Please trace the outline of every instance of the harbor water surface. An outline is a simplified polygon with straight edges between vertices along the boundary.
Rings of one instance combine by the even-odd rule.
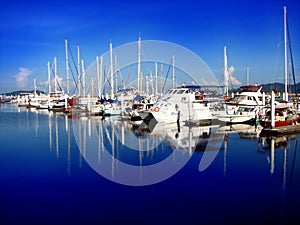
[[[0,206],[0,224],[299,224],[300,220],[300,146],[298,134],[274,138],[259,138],[259,128],[245,125],[243,129],[237,126],[224,127],[219,147],[206,149],[212,133],[222,129],[214,127],[189,127],[185,126],[171,127],[160,125],[149,131],[133,129],[127,121],[114,120],[110,118],[103,120],[99,117],[83,116],[72,118],[61,113],[55,113],[41,110],[21,108],[13,104],[1,104],[0,109]],[[171,176],[153,184],[142,185],[143,168],[162,161],[172,156],[172,163],[181,163],[181,158],[188,157],[187,162]],[[141,171],[139,179],[133,184],[129,173],[121,183],[117,178],[123,167],[120,162],[130,164]],[[206,169],[199,170],[199,164],[204,154],[209,151],[216,155]],[[100,140],[95,149],[91,149],[87,143],[89,138],[94,135]],[[94,165],[105,166],[106,174],[101,174]],[[158,176],[164,173],[164,166],[156,172]],[[105,152],[113,157],[106,163]]]

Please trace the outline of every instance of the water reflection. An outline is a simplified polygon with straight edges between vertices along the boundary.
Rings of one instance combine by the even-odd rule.
[[[122,159],[122,155],[119,151],[129,151],[126,153],[135,153],[129,150],[135,150],[139,157],[139,165],[142,165],[142,158],[153,157],[156,152],[160,151],[160,154],[164,154],[168,155],[170,151],[180,151],[180,154],[187,154],[191,155],[196,151],[205,151],[209,142],[223,142],[223,139],[218,139],[216,135],[214,140],[212,134],[216,134],[219,126],[186,126],[182,124],[169,124],[165,125],[157,124],[150,129],[140,129],[137,127],[133,127],[127,120],[103,120],[96,117],[79,117],[75,120],[78,126],[79,135],[78,137],[80,149],[83,149],[82,154],[86,156],[86,147],[84,144],[87,140],[87,132],[89,137],[96,131],[96,135],[98,139],[98,149],[109,149],[110,153],[118,159]],[[217,148],[212,148],[209,150],[220,150]],[[98,152],[100,157],[101,151]],[[123,160],[126,160],[125,155]]]
[[[267,154],[266,155],[270,166],[270,174],[273,174],[275,169],[275,151],[279,151],[283,150],[283,160],[285,166],[286,164],[286,160],[288,148],[290,152],[294,151],[295,156],[296,155],[298,136],[299,135],[293,134],[290,135],[285,135],[279,136],[273,137],[275,136],[267,137],[259,137],[258,140],[258,152]],[[281,151],[280,154],[279,152],[281,158],[282,153]]]
[[[71,153],[71,142],[72,144],[71,135],[71,120],[64,113],[45,110],[38,110],[34,108],[19,107],[15,108],[16,107],[11,106],[13,110],[13,108],[19,113],[18,126],[19,131],[25,131],[29,133],[33,131],[35,137],[40,141],[36,144],[39,145],[43,142],[44,137],[46,137],[48,142],[47,147],[51,153],[55,154],[56,158],[61,158],[66,156],[67,175],[71,176],[71,162],[72,158]],[[79,155],[79,166],[81,166],[82,157],[79,151],[72,151]],[[45,146],[40,146],[44,149],[45,149]]]
[[[228,143],[228,139],[230,139],[232,134],[237,134],[240,139],[246,139],[257,140],[258,152],[262,153],[266,156],[269,168],[269,172],[272,176],[276,171],[276,164],[282,165],[284,177],[284,185],[286,182],[286,176],[287,160],[290,153],[294,152],[294,166],[295,162],[298,136],[294,135],[274,137],[260,137],[261,127],[244,124],[238,124],[227,126],[188,126],[184,124],[171,124],[165,125],[157,124],[149,129],[144,129],[144,127],[133,127],[127,120],[117,120],[113,118],[104,120],[100,117],[87,116],[83,115],[71,118],[62,113],[55,113],[43,110],[37,110],[33,108],[17,108],[17,112],[25,114],[25,120],[20,120],[18,124],[19,130],[30,130],[32,127],[37,138],[44,131],[44,121],[47,121],[48,131],[48,139],[50,152],[54,151],[57,158],[62,157],[62,151],[66,152],[67,168],[68,174],[71,175],[71,143],[72,123],[76,120],[77,138],[76,143],[80,151],[79,156],[79,166],[82,167],[82,158],[86,158],[87,155],[94,151],[94,147],[89,149],[88,141],[92,136],[96,135],[96,158],[98,164],[105,164],[106,159],[104,155],[108,152],[111,157],[110,171],[113,178],[118,172],[120,162],[131,165],[143,167],[161,162],[171,155],[174,162],[183,158],[186,163],[195,152],[204,152],[207,154],[212,154],[206,166],[199,167],[199,171],[205,170],[214,160],[220,150],[223,150],[223,168],[224,178],[227,174],[227,165]],[[60,145],[60,139],[64,139],[64,145]],[[10,112],[12,108],[5,109]],[[221,134],[224,136],[217,136]]]
[[[36,185],[35,179],[41,179],[45,184],[44,191],[49,186],[57,186],[57,190],[62,190],[60,185],[69,185],[65,194],[70,196],[70,208],[74,207],[73,195],[68,192],[72,189],[81,202],[85,202],[88,195],[82,193],[81,185],[83,180],[89,184],[85,188],[85,193],[92,189],[89,203],[94,201],[98,206],[99,200],[103,201],[104,195],[108,195],[106,203],[113,207],[110,197],[115,196],[116,190],[125,193],[129,200],[123,204],[129,204],[136,196],[136,190],[141,191],[143,198],[148,197],[148,203],[159,193],[155,191],[149,196],[149,190],[159,190],[160,195],[157,200],[168,195],[163,206],[169,205],[168,199],[172,199],[175,192],[181,200],[186,198],[185,193],[191,194],[187,197],[195,199],[193,203],[197,212],[208,209],[207,205],[212,204],[213,208],[217,207],[220,218],[227,218],[227,212],[222,214],[221,208],[225,206],[231,209],[230,213],[240,212],[240,208],[244,208],[250,211],[255,208],[255,212],[263,213],[263,216],[252,220],[253,224],[261,223],[265,225],[269,221],[284,224],[289,222],[294,218],[298,218],[296,213],[299,197],[299,153],[297,156],[299,134],[276,137],[260,137],[260,127],[247,125],[190,127],[183,124],[176,124],[162,127],[159,123],[151,129],[146,130],[132,127],[127,121],[117,120],[103,120],[99,117],[79,116],[71,119],[64,114],[16,108],[9,116],[4,116],[1,110],[0,116],[6,119],[0,121],[5,126],[13,126],[17,128],[12,131],[14,136],[27,135],[21,140],[26,140],[31,137],[29,145],[17,144],[18,150],[10,149],[7,141],[3,141],[2,152],[7,148],[12,156],[2,154],[3,182],[8,184],[12,179],[5,179],[9,170],[11,174],[17,173],[15,168],[19,167],[23,170],[20,176],[24,176],[23,183],[27,185],[30,190]],[[160,176],[157,182],[165,180],[164,172],[171,170],[175,173],[169,172],[168,177],[174,176],[164,183],[144,189],[125,188],[101,178],[104,177],[112,181],[130,185],[149,184],[151,175]],[[211,163],[204,172],[196,169],[206,152],[213,155]],[[158,165],[165,160],[170,167],[161,166],[153,173],[149,173],[154,165]],[[216,196],[216,200],[204,198],[207,192],[209,196]],[[28,199],[32,200],[35,194],[26,193]],[[60,194],[54,201],[62,203]],[[130,208],[141,203],[136,201],[132,204]],[[9,198],[13,197],[16,193],[11,192]],[[126,169],[125,165],[130,165],[131,170]],[[72,176],[72,179],[64,179],[66,176]],[[156,207],[151,206],[146,209],[151,210]],[[52,188],[48,195],[53,196]],[[5,164],[7,157],[11,162]],[[95,171],[102,176],[95,176]],[[180,170],[184,172],[173,175]],[[80,187],[74,191],[73,186]],[[183,204],[191,204],[188,200]],[[15,163],[13,157],[18,157]],[[104,171],[110,174],[104,176]],[[99,189],[106,190],[99,193]],[[4,128],[1,134],[5,134]],[[28,150],[24,148],[33,148]],[[97,201],[93,200],[98,197]]]
[[[259,152],[265,152],[270,149],[270,155],[268,158],[270,165],[270,172],[273,173],[275,165],[274,157],[274,149],[281,147],[287,147],[288,142],[297,139],[298,135],[293,135],[274,138],[261,138],[260,133],[263,127],[255,125],[239,124],[228,126],[187,126],[183,124],[170,124],[162,126],[159,123],[150,129],[140,129],[123,120],[103,120],[98,117],[78,117],[78,144],[84,158],[89,150],[86,146],[88,136],[90,139],[96,130],[97,144],[97,155],[98,163],[101,163],[102,154],[107,151],[112,155],[112,163],[111,168],[114,172],[118,165],[116,163],[120,161],[139,166],[143,166],[156,163],[168,157],[174,151],[181,152],[178,154],[174,154],[172,159],[176,160],[176,156],[181,157],[186,154],[190,156],[195,152],[205,152],[207,155],[210,151],[214,152],[211,163],[220,150],[224,150],[224,176],[226,173],[226,158],[228,149],[228,145],[227,141],[231,134],[236,134],[242,139],[246,139],[257,140]]]
[[[165,125],[157,124],[149,129],[134,127],[127,121],[113,118],[104,120],[100,117],[82,115],[70,117],[62,113],[42,110],[37,110],[33,108],[28,109],[20,107],[16,109],[18,113],[25,113],[25,120],[19,121],[18,125],[20,130],[33,128],[35,136],[39,136],[41,132],[40,127],[44,128],[44,121],[47,121],[48,133],[48,144],[50,152],[54,151],[57,158],[62,157],[62,151],[66,152],[67,168],[68,174],[71,175],[71,136],[75,131],[76,140],[79,150],[79,167],[82,167],[82,158],[86,158],[87,154],[93,154],[96,148],[96,158],[98,164],[105,164],[106,159],[104,155],[108,152],[111,157],[111,161],[110,168],[112,177],[115,177],[120,162],[141,167],[159,163],[172,155],[173,162],[180,161],[182,157],[186,163],[195,152],[204,152],[203,157],[207,154],[211,154],[209,159],[205,166],[199,167],[199,171],[205,170],[214,160],[220,150],[223,152],[223,168],[224,178],[227,174],[227,158],[228,154],[231,150],[227,140],[231,138],[232,134],[236,134],[241,139],[257,140],[258,152],[266,156],[270,174],[276,173],[276,164],[279,164],[279,157],[283,158],[281,163],[286,170],[288,155],[293,151],[296,157],[298,135],[293,135],[274,137],[260,137],[261,127],[245,124],[238,124],[227,126],[188,126],[184,124],[171,124]],[[96,138],[96,147],[89,148],[88,140],[93,138],[94,135]],[[63,139],[64,144],[60,145],[60,139]],[[75,121],[75,130],[71,128]],[[277,151],[284,150],[276,156]]]
[[[292,191],[294,177],[295,173],[296,163],[296,156],[298,145],[298,137],[295,133],[290,135],[285,135],[273,137],[263,137],[258,139],[259,148],[258,152],[266,154],[268,161],[269,165],[269,169],[270,175],[275,176],[280,176],[282,181],[281,184],[281,224],[286,224],[286,210],[292,199],[288,199]]]

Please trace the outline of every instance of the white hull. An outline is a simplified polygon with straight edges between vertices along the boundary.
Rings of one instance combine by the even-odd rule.
[[[41,109],[47,109],[48,110],[49,109],[49,105],[47,104],[41,104],[36,108]]]
[[[166,111],[162,111],[160,112],[152,112],[152,114],[156,121],[160,123],[175,123],[179,120],[178,113],[176,111],[172,112]],[[183,116],[183,114],[180,115]]]
[[[217,116],[217,119],[222,122],[231,123],[244,123],[253,121],[255,118],[253,116],[241,115],[226,115],[222,116]]]
[[[168,103],[169,106],[167,107],[156,108],[154,107],[151,112],[153,116],[157,121],[157,122],[172,123],[176,123],[177,121],[186,122],[201,123],[201,121],[206,121],[210,120],[215,119],[215,118],[209,108],[209,103],[205,103],[197,101],[194,101],[190,103],[185,103],[179,102],[178,104]]]

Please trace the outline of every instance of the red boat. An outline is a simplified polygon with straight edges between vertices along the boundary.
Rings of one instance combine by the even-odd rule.
[[[287,105],[288,106],[279,106],[281,107],[276,106],[275,111],[275,126],[273,127],[279,127],[286,126],[295,125],[300,122],[300,118],[298,114],[297,113],[296,109],[293,108]],[[262,117],[260,121],[263,127],[266,128],[272,128],[271,123],[271,110],[267,111],[266,115]]]

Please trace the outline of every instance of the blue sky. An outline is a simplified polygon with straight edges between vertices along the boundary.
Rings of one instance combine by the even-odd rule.
[[[72,52],[76,57],[76,46],[80,45],[82,57],[88,67],[97,57],[109,50],[109,42],[112,41],[114,47],[130,42],[137,41],[139,34],[143,40],[161,40],[175,43],[191,50],[204,60],[221,82],[223,63],[223,46],[227,45],[228,65],[234,67],[233,76],[243,84],[246,82],[246,67],[250,67],[250,83],[283,82],[283,5],[287,6],[289,26],[297,81],[300,82],[300,3],[296,0],[287,0],[235,1],[231,0],[223,1],[219,0],[203,1],[175,1],[77,1],[16,1],[12,0],[8,1],[2,1],[0,9],[0,93],[21,89],[33,89],[33,78],[36,77],[38,83],[43,90],[41,83],[47,80],[47,61],[52,62],[55,56],[58,61],[58,73],[64,80],[65,72],[65,59],[64,40],[68,39]]]

